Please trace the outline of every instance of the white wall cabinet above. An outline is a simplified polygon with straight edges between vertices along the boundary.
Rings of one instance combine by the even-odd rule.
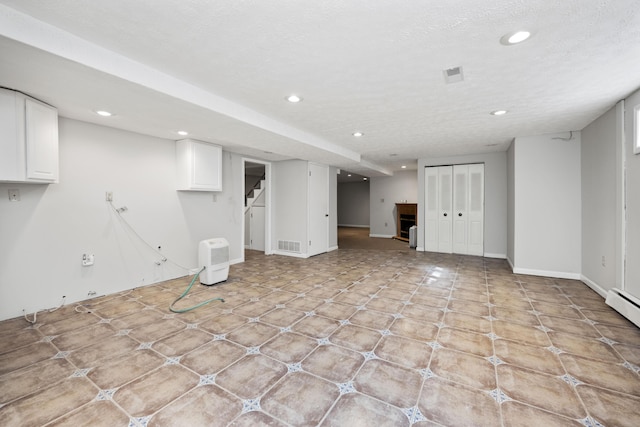
[[[190,139],[176,141],[176,149],[178,190],[195,191],[222,191],[222,147],[214,144]]]
[[[36,183],[58,183],[58,116],[57,109],[13,90],[0,89],[0,181],[11,182]]]

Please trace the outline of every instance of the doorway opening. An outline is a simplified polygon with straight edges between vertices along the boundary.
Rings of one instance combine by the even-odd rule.
[[[266,254],[272,254],[271,243],[271,191],[270,187],[271,179],[271,163],[252,159],[243,159],[243,171],[244,175],[243,186],[243,235],[244,249],[262,252]]]

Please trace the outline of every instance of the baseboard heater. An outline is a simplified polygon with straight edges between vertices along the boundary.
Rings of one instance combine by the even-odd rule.
[[[614,288],[607,293],[606,303],[637,326],[640,327],[640,300],[632,295],[622,290]]]

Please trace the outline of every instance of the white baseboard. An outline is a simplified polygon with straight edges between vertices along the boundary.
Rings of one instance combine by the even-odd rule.
[[[418,246],[417,248],[416,246],[416,251],[423,252],[424,252],[424,247],[422,247]]]
[[[330,252],[338,249],[338,248],[337,244],[336,246],[329,247],[327,251],[328,252]]]
[[[230,260],[230,265],[236,264],[244,262],[244,258],[242,257],[238,258],[237,258],[233,260]]]
[[[392,238],[395,236],[393,235],[372,234],[369,234],[369,237],[380,238]]]
[[[607,296],[607,291],[595,282],[591,280],[587,277],[583,275],[581,275],[581,281],[584,283],[597,293],[604,298],[608,297]]]
[[[301,258],[307,258],[310,257],[306,254],[299,253],[295,253],[284,251],[275,250],[272,254],[279,255],[292,257]]]
[[[624,291],[614,288],[607,293],[606,303],[640,328],[640,301],[635,297]]]
[[[512,261],[507,255],[506,259],[513,273],[514,269],[514,266]]]
[[[581,280],[581,275],[578,273],[573,273],[552,271],[538,270],[533,269],[513,268],[512,266],[513,273],[518,274],[538,276],[545,277],[557,278],[568,279]]]
[[[364,225],[346,224],[338,224],[338,227],[343,227],[360,228],[370,228],[370,225]]]
[[[484,257],[488,258],[507,259],[507,255],[505,254],[504,254],[485,253],[484,252]]]

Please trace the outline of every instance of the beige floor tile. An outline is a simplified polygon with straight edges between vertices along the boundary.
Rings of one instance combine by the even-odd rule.
[[[325,419],[321,425],[326,427],[357,426],[396,427],[410,426],[409,420],[406,415],[397,408],[374,399],[357,393],[350,393],[342,396]]]
[[[248,318],[234,314],[222,314],[224,315],[217,316],[205,321],[197,326],[213,334],[226,334],[236,329],[242,325],[248,322]]]
[[[141,327],[134,329],[128,335],[141,342],[153,342],[173,334],[179,331],[186,330],[186,324],[174,318],[168,318],[166,319],[162,319],[157,322],[141,326]]]
[[[257,322],[251,322],[246,324],[226,335],[226,339],[237,343],[247,347],[258,347],[279,333],[279,329],[278,328]]]
[[[183,332],[175,334],[154,343],[153,345],[153,349],[169,357],[181,356],[191,351],[212,340],[212,335],[199,329],[188,329]]]
[[[431,307],[424,306],[416,304],[407,305],[402,309],[401,314],[406,317],[413,318],[413,319],[429,323],[436,323],[441,322],[444,316],[444,311]]]
[[[495,352],[497,357],[504,362],[516,366],[546,373],[548,374],[562,376],[565,372],[558,356],[546,348],[522,344],[517,342],[499,339],[494,341]]]
[[[415,304],[417,304],[438,309],[441,309],[446,307],[449,301],[448,299],[416,293],[412,297],[410,301]]]
[[[531,326],[527,326],[514,323],[510,323],[507,321],[493,321],[493,332],[501,338],[536,346],[547,347],[551,345],[551,342],[546,333]]]
[[[579,311],[567,305],[558,304],[536,301],[532,301],[531,303],[536,311],[537,311],[543,315],[566,318],[569,319],[576,319],[578,320],[583,318]]]
[[[129,417],[111,401],[104,400],[102,401],[94,401],[67,415],[51,424],[48,424],[48,427],[76,427],[80,426],[103,427],[112,427],[118,425],[127,426],[129,422]]]
[[[525,312],[533,309],[531,303],[528,299],[524,298],[516,298],[512,296],[496,295],[494,294],[489,296],[489,302],[497,306]]]
[[[70,316],[51,323],[46,323],[39,327],[39,331],[44,335],[49,336],[58,335],[87,326],[99,323],[101,319],[93,314],[85,313],[78,313],[74,316]]]
[[[575,419],[582,419],[587,416],[573,387],[558,377],[540,373],[504,364],[497,366],[498,381],[500,389],[508,396],[513,399],[542,409],[551,412]]]
[[[233,423],[229,424],[229,427],[287,427],[287,424],[279,421],[262,412],[252,411],[243,414],[236,419]]]
[[[603,336],[612,340],[620,343],[627,344],[635,346],[640,346],[640,329],[636,327],[623,327],[601,324],[596,324],[595,327]]]
[[[17,349],[0,355],[0,375],[3,375],[12,371],[17,370],[38,362],[52,357],[56,355],[58,351],[54,346],[47,342],[38,342],[25,346],[23,346]]]
[[[281,363],[262,355],[249,355],[230,366],[218,374],[216,378],[216,384],[232,392],[243,399],[252,399],[260,396],[277,382],[281,377],[287,373],[287,369],[285,365]]]
[[[418,406],[420,412],[428,419],[447,426],[500,426],[501,424],[498,404],[488,393],[438,378],[430,378],[424,382]]]
[[[329,319],[321,316],[308,316],[301,320],[292,327],[292,330],[313,338],[326,338],[341,325],[338,321]]]
[[[352,305],[333,302],[329,302],[331,303],[326,303],[314,309],[315,313],[322,316],[337,320],[345,320],[349,318],[357,311],[357,307]]]
[[[467,330],[479,333],[491,333],[491,322],[481,317],[464,313],[454,312],[447,312],[444,317],[443,323],[450,327]]]
[[[432,287],[427,284],[418,287],[415,293],[417,295],[428,297],[432,297],[446,299],[450,298],[451,291],[450,287],[448,288]]]
[[[490,312],[488,306],[484,305],[484,303],[480,304],[476,302],[469,301],[460,299],[451,299],[447,307],[450,310],[478,316],[480,317],[489,316]]]
[[[305,313],[303,312],[286,308],[278,308],[260,317],[260,321],[264,323],[270,324],[279,327],[288,327],[297,321],[305,317]]]
[[[378,298],[371,299],[366,305],[366,308],[392,314],[399,313],[405,305],[401,302],[396,300],[390,300]]]
[[[516,401],[508,401],[501,404],[504,423],[505,426],[514,427],[530,427],[534,425],[549,427],[580,427],[584,425],[579,422],[563,416],[544,411],[534,407],[526,405]]]
[[[576,295],[570,295],[569,299],[577,306],[585,308],[592,310],[609,310],[610,308],[605,302],[604,298],[594,296],[592,295],[587,297]]]
[[[599,310],[581,309],[582,314],[588,319],[592,321],[608,325],[632,328],[636,326],[627,319],[615,311],[610,309],[605,311]]]
[[[166,365],[120,388],[113,396],[113,400],[134,417],[148,416],[154,413],[175,399],[184,394],[198,384],[199,378],[196,374],[178,365]]]
[[[274,309],[275,305],[270,302],[260,301],[252,301],[240,306],[234,308],[232,313],[252,318],[256,318]]]
[[[484,304],[488,302],[488,298],[486,290],[487,290],[486,286],[482,286],[484,287],[484,292],[471,291],[467,290],[459,289],[454,288],[451,293],[451,297],[458,300],[463,300],[477,303]]]
[[[496,388],[496,378],[494,365],[484,358],[461,352],[441,348],[434,351],[431,361],[430,366],[431,371],[437,376],[478,389],[487,390],[492,390]]]
[[[148,324],[157,322],[163,319],[163,315],[161,312],[154,310],[143,310],[141,311],[135,312],[118,318],[111,321],[110,323],[113,328],[117,330],[132,329],[141,327]]]
[[[431,354],[431,347],[424,343],[393,335],[388,335],[383,337],[373,352],[380,358],[413,369],[423,369],[428,366]]]
[[[261,353],[274,358],[285,363],[294,363],[299,362],[313,350],[318,346],[317,340],[295,333],[282,333],[260,347]]]
[[[414,290],[405,290],[397,289],[390,287],[381,290],[376,294],[378,298],[389,298],[394,300],[405,301],[409,301],[413,294]]]
[[[85,378],[68,378],[48,388],[44,389],[40,392],[15,401],[0,408],[0,419],[5,426],[38,426],[43,425],[93,400],[98,393],[98,389]]]
[[[332,345],[322,345],[312,352],[306,359],[302,361],[301,365],[304,370],[336,383],[345,383],[351,380],[364,361],[364,357],[359,353],[336,346]]]
[[[353,324],[366,327],[371,329],[384,330],[388,328],[395,318],[391,314],[370,310],[359,310],[348,320]]]
[[[103,318],[114,318],[121,317],[127,314],[140,311],[144,309],[144,305],[134,300],[127,300],[123,298],[117,300],[106,302],[106,303],[98,305],[92,308],[92,311]]]
[[[614,344],[612,347],[627,361],[637,366],[640,366],[640,346],[635,346],[623,344]]]
[[[438,342],[445,347],[451,349],[461,351],[483,357],[490,357],[493,353],[493,344],[490,338],[485,335],[469,331],[460,330],[451,328],[441,328],[438,337]]]
[[[573,334],[578,336],[594,338],[601,338],[601,334],[590,324],[584,321],[539,315],[539,317],[541,322],[544,326],[557,332]]]
[[[491,308],[491,315],[497,319],[510,323],[517,323],[522,325],[531,326],[540,326],[540,322],[538,317],[530,312],[519,309],[514,309],[503,306],[495,306]]]
[[[416,340],[425,342],[434,340],[438,333],[438,327],[432,324],[415,320],[410,318],[399,318],[393,323],[389,329],[393,334]]]
[[[87,376],[102,389],[110,389],[118,387],[139,377],[162,365],[166,361],[163,357],[150,350],[137,350],[111,359],[90,371]]]
[[[43,334],[35,329],[24,329],[9,338],[7,338],[0,340],[0,355],[17,349],[21,347],[35,343],[39,341],[43,338]]]
[[[415,406],[417,401],[422,383],[422,378],[416,370],[406,368],[378,359],[374,359],[365,363],[356,376],[354,380],[354,385],[357,390],[363,393],[376,398],[400,408],[407,408]]]
[[[564,364],[568,373],[578,380],[591,385],[629,394],[631,395],[640,396],[640,376],[632,370],[626,368],[622,365],[613,364],[571,355],[567,354],[561,354],[560,358]]]
[[[194,388],[155,414],[148,424],[149,427],[178,425],[191,426],[207,426],[226,425],[237,417],[242,411],[242,401],[214,385],[205,385]]]
[[[107,338],[115,335],[116,331],[109,324],[101,323],[99,324],[93,325],[73,331],[68,332],[53,339],[52,343],[62,351],[72,351],[101,341]]]
[[[75,370],[74,366],[64,359],[50,359],[44,360],[20,370],[14,371],[6,375],[0,376],[0,405],[5,404],[20,397],[25,396],[40,389],[70,376]]]
[[[609,345],[594,338],[583,337],[571,334],[556,332],[549,332],[548,334],[554,346],[568,353],[576,355],[584,355],[590,358],[616,363],[622,362],[617,352]]]
[[[334,384],[303,372],[298,372],[287,375],[261,398],[260,404],[262,409],[280,419],[293,425],[316,425],[321,421],[325,414],[340,395],[338,387]]]
[[[640,413],[638,409],[640,406],[640,397],[636,396],[632,396],[585,385],[579,385],[577,388],[578,393],[582,398],[592,417],[597,421],[606,426],[633,427],[640,425]]]
[[[349,324],[348,324],[341,327],[328,338],[331,342],[356,351],[363,352],[371,351],[382,337],[381,332]]]
[[[217,340],[204,345],[181,358],[180,363],[201,375],[209,375],[214,374],[241,359],[246,354],[246,350],[236,344],[223,340]]]

